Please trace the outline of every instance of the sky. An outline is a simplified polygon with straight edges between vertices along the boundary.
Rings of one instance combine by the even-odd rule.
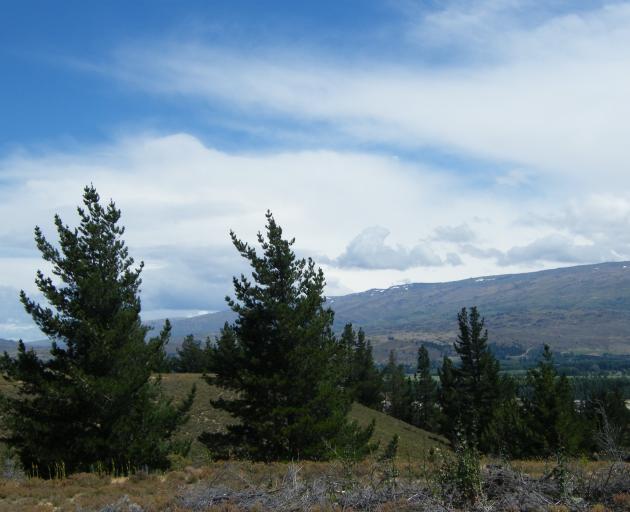
[[[49,271],[32,242],[36,224],[54,242],[54,213],[73,226],[84,185],[93,184],[105,200],[113,199],[122,212],[126,241],[135,260],[144,262],[142,298],[144,319],[178,317],[225,309],[233,275],[248,271],[229,240],[229,230],[253,243],[269,208],[301,256],[314,258],[326,274],[328,296],[411,282],[432,282],[630,259],[630,2],[497,0],[487,1],[341,0],[309,2],[277,1],[110,1],[106,2],[6,0],[0,26],[0,338],[41,339],[17,299],[21,288],[36,299],[35,270]]]

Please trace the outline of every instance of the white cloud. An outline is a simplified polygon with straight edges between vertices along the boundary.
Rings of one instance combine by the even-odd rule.
[[[428,245],[419,244],[411,248],[407,248],[401,245],[394,247],[387,245],[385,241],[391,232],[382,226],[373,226],[365,229],[351,241],[343,253],[330,263],[342,268],[381,269],[389,269],[404,270],[415,267],[443,266],[444,262]]]
[[[461,258],[457,253],[450,252],[446,255],[445,262],[450,265],[455,266],[463,265],[463,262]]]
[[[226,235],[231,227],[244,239],[253,241],[264,223],[263,213],[270,208],[288,235],[297,237],[297,251],[324,264],[330,295],[405,282],[436,281],[630,257],[630,177],[627,145],[630,127],[630,4],[618,2],[597,6],[552,0],[543,6],[528,0],[455,0],[429,13],[408,9],[406,26],[399,27],[408,43],[399,62],[370,55],[370,60],[355,58],[344,51],[332,56],[295,47],[290,50],[261,46],[246,52],[194,42],[146,42],[122,46],[110,61],[89,67],[146,93],[184,99],[199,113],[209,104],[254,134],[278,139],[283,148],[247,153],[219,151],[189,133],[128,135],[101,146],[74,147],[72,151],[20,151],[0,157],[0,217],[11,222],[0,223],[0,285],[12,291],[3,299],[7,313],[0,317],[0,336],[27,328],[14,292],[23,287],[32,294],[35,269],[45,268],[33,247],[31,230],[38,223],[53,240],[52,217],[56,212],[73,225],[84,184],[93,182],[104,198],[113,197],[122,211],[132,255],[147,262],[142,299],[148,316],[221,309],[232,275],[244,269]],[[452,169],[427,165],[434,152],[453,159]],[[290,147],[298,139],[314,150],[301,150]]]
[[[510,187],[517,187],[531,183],[531,175],[527,172],[520,169],[513,169],[502,175],[496,177],[496,182],[498,185]]]
[[[614,4],[577,13],[548,14],[532,24],[505,23],[505,16],[517,16],[520,3],[502,2],[499,10],[488,1],[468,10],[460,24],[449,10],[444,17],[460,35],[470,30],[470,24],[486,26],[487,20],[490,33],[482,36],[496,44],[497,54],[487,61],[456,61],[445,67],[416,66],[411,60],[395,64],[377,60],[344,62],[299,51],[289,54],[265,48],[247,54],[196,44],[172,44],[123,48],[108,72],[138,87],[158,93],[181,95],[230,106],[248,119],[270,115],[307,123],[322,121],[338,133],[364,141],[415,147],[433,146],[538,171],[541,175],[598,185],[605,179],[622,179],[627,183],[627,142],[630,131],[630,55],[630,4]]]
[[[569,237],[556,234],[537,239],[527,245],[511,247],[499,260],[499,265],[506,265],[522,263],[534,264],[542,261],[547,262],[555,262],[572,264],[601,262],[615,260],[615,255],[604,247],[592,244],[579,244]]]
[[[609,238],[603,238],[600,243],[595,243],[591,240],[579,241],[574,237],[558,233],[554,233],[536,239],[524,245],[516,245],[504,251],[494,248],[484,248],[469,244],[464,244],[461,248],[462,252],[476,258],[485,259],[493,259],[499,267],[510,266],[522,264],[535,267],[545,264],[554,264],[558,265],[594,263],[619,260],[630,259],[630,243],[617,243]]]
[[[223,308],[225,294],[231,292],[231,276],[244,269],[229,240],[228,231],[233,228],[242,239],[254,241],[256,232],[264,226],[264,213],[269,207],[288,234],[298,237],[297,251],[323,261],[342,252],[351,238],[368,224],[406,225],[412,215],[424,219],[414,232],[397,232],[397,243],[410,248],[421,236],[428,236],[438,219],[452,219],[454,224],[459,216],[454,208],[439,204],[445,190],[458,190],[459,185],[453,177],[422,166],[401,163],[398,159],[351,152],[305,151],[243,155],[225,153],[207,147],[188,134],[126,137],[106,146],[87,147],[78,152],[30,155],[25,152],[0,160],[0,173],[13,177],[11,184],[0,189],[0,215],[13,221],[0,225],[0,284],[34,293],[33,277],[37,268],[48,269],[39,258],[32,241],[33,226],[40,225],[50,240],[57,240],[51,218],[58,212],[66,223],[73,225],[84,184],[93,182],[103,199],[113,198],[121,209],[132,256],[147,261],[143,282],[143,304],[150,316],[151,310],[190,311]],[[327,267],[330,294],[366,288],[371,285],[368,275],[355,280],[352,270]],[[408,257],[417,262],[436,263],[435,256],[420,246],[409,251]],[[469,209],[469,201],[464,199],[457,208]]]
[[[465,223],[455,226],[439,226],[434,230],[433,239],[436,240],[455,243],[462,243],[471,242],[476,239],[476,235],[472,229]]]
[[[353,152],[303,151],[241,155],[213,150],[188,134],[166,136],[140,136],[122,139],[105,146],[87,147],[77,153],[9,156],[0,161],[0,169],[12,182],[0,190],[0,216],[13,221],[0,224],[0,285],[12,287],[8,299],[14,312],[20,309],[16,293],[21,287],[34,294],[33,278],[37,267],[47,270],[30,241],[34,224],[40,225],[51,240],[56,240],[51,218],[58,212],[66,223],[73,225],[84,184],[93,182],[104,199],[113,198],[121,209],[131,255],[148,263],[143,276],[142,298],[147,317],[153,317],[166,310],[175,317],[196,311],[223,309],[223,295],[231,293],[231,276],[245,270],[227,235],[230,228],[250,242],[264,225],[264,213],[269,207],[289,236],[296,236],[299,255],[311,255],[324,266],[330,295],[388,286],[398,282],[432,282],[607,259],[630,258],[630,196],[621,192],[601,195],[586,192],[549,202],[544,196],[506,196],[491,183],[482,189],[450,173],[381,156]],[[25,318],[13,313],[0,318],[0,337],[12,335],[29,325]],[[365,230],[365,226],[392,226],[392,235],[385,227]]]

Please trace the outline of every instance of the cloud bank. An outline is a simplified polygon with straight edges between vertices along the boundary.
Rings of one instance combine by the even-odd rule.
[[[627,145],[630,130],[630,4],[590,2],[579,7],[563,1],[541,5],[520,1],[447,2],[428,12],[413,1],[397,4],[401,13],[391,54],[380,53],[374,40],[369,55],[343,48],[334,54],[306,45],[257,44],[244,49],[201,39],[127,39],[103,58],[75,64],[75,72],[86,73],[131,95],[188,108],[195,129],[141,131],[133,122],[107,141],[74,145],[66,149],[19,148],[0,154],[0,215],[11,222],[0,223],[0,307],[0,338],[33,328],[20,313],[15,292],[22,287],[32,294],[35,269],[44,267],[32,243],[32,229],[37,224],[53,240],[52,217],[56,212],[72,225],[83,185],[92,182],[104,198],[113,198],[122,210],[132,256],[146,261],[142,298],[146,317],[182,315],[224,308],[224,296],[230,293],[231,276],[245,270],[227,236],[229,229],[251,242],[264,222],[264,212],[270,208],[289,236],[296,236],[299,255],[311,255],[325,268],[328,296],[411,281],[438,281],[583,263],[630,259],[630,177]],[[258,144],[228,150],[213,141],[213,132],[197,127],[208,123],[242,134]]]
[[[600,180],[626,176],[630,81],[630,4],[618,3],[572,12],[548,12],[523,24],[518,17],[530,13],[532,7],[523,2],[498,2],[499,8],[488,2],[478,2],[467,8],[465,3],[454,3],[414,24],[410,19],[407,25],[411,41],[424,34],[417,44],[416,58],[423,56],[425,38],[433,39],[440,33],[446,40],[462,42],[457,57],[432,66],[415,64],[412,57],[397,62],[334,57],[297,50],[292,51],[263,48],[246,52],[192,42],[164,43],[153,47],[129,45],[121,49],[103,71],[126,83],[155,94],[188,97],[209,104],[220,104],[239,111],[244,120],[292,120],[305,133],[323,124],[342,138],[408,148],[435,147],[522,168],[507,175],[506,182],[516,183],[530,172],[598,185]],[[480,51],[484,58],[460,50],[471,47]],[[471,44],[469,37],[480,38]]]

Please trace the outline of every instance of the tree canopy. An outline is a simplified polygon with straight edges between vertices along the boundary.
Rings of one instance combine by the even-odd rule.
[[[351,405],[352,393],[346,384],[344,349],[332,332],[333,312],[324,305],[324,274],[311,259],[298,259],[292,248],[294,241],[283,238],[283,231],[268,211],[265,234],[257,234],[262,254],[231,232],[232,242],[239,253],[251,266],[251,278],[242,275],[233,279],[235,298],[225,298],[238,317],[233,324],[226,325],[212,350],[210,372],[207,381],[230,392],[213,402],[214,406],[231,414],[235,420],[226,433],[204,434],[200,437],[216,457],[225,457],[235,453],[256,460],[301,459],[325,459],[336,451],[351,449],[357,453],[366,450],[372,429],[362,430],[347,421],[346,416]]]
[[[47,241],[39,227],[35,227],[35,241],[43,259],[51,265],[53,278],[38,270],[35,283],[49,305],[41,305],[22,291],[20,297],[24,307],[44,334],[52,341],[50,358],[43,360],[21,342],[16,358],[3,355],[1,366],[4,377],[16,384],[17,396],[2,396],[0,403],[7,442],[15,448],[26,468],[37,468],[41,475],[50,475],[54,468],[62,464],[66,471],[87,470],[99,464],[124,468],[146,466],[160,468],[168,466],[167,455],[174,450],[183,449],[172,441],[172,434],[187,418],[194,391],[177,407],[164,397],[158,381],[150,376],[164,356],[164,346],[171,334],[168,321],[159,335],[145,343],[148,328],[141,323],[139,291],[142,262],[136,268],[123,240],[124,228],[119,225],[121,214],[113,202],[103,206],[96,190],[91,186],[84,189],[83,206],[78,208],[79,226],[73,229],[64,224],[57,214],[54,221],[59,239],[58,247]]]

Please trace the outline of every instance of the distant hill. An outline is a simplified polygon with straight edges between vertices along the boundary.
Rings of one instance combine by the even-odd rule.
[[[5,351],[11,354],[15,352],[17,349],[17,343],[14,341],[0,338],[0,354],[4,353]]]
[[[27,350],[32,349],[37,353],[39,357],[47,358],[49,355],[51,344],[48,340],[36,340],[38,341],[25,342]],[[18,342],[14,340],[0,339],[0,355],[6,351],[9,355],[14,356],[17,354],[18,346]]]
[[[630,262],[580,266],[520,274],[487,276],[446,283],[410,284],[329,298],[328,302],[335,312],[335,328],[339,329],[347,322],[363,327],[374,342],[376,356],[381,360],[391,348],[395,348],[404,360],[412,357],[421,342],[430,342],[438,346],[451,344],[455,336],[457,312],[464,306],[477,305],[486,319],[491,341],[501,345],[519,344],[527,348],[547,343],[556,350],[590,353],[611,353],[630,354]],[[177,342],[190,332],[198,337],[217,334],[225,322],[234,319],[232,312],[221,312],[173,321],[173,339]]]

